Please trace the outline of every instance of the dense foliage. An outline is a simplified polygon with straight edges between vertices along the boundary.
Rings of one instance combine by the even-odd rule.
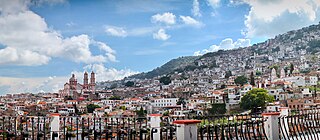
[[[147,111],[142,108],[144,107],[140,107],[140,109],[138,110],[136,110],[136,115],[137,113],[138,117],[144,117],[147,113]]]
[[[214,103],[216,104],[211,104],[211,108],[208,108],[208,113],[211,115],[221,115],[225,114],[227,110],[226,109],[226,104],[224,103]]]
[[[184,106],[186,104],[185,99],[180,97],[177,102],[176,104],[179,105],[183,104]]]
[[[100,108],[100,106],[92,104],[88,104],[90,105],[87,105],[87,112],[89,113],[93,113],[93,112],[96,108]]]
[[[134,82],[133,81],[129,81],[125,83],[126,88],[127,87],[130,87],[134,86]]]
[[[320,40],[310,40],[312,41],[308,42],[308,46],[310,46],[306,49],[309,53],[310,51],[313,55],[314,54],[319,51],[320,47]]]
[[[253,72],[251,72],[250,77],[250,85],[255,86],[255,78]]]
[[[227,72],[226,70],[225,78],[230,78],[228,77],[232,76],[232,73],[229,69]]]
[[[265,108],[266,104],[274,101],[274,97],[270,95],[268,95],[268,91],[264,89],[260,88],[255,88],[251,90],[242,97],[240,102],[240,106],[242,109],[249,110],[247,109],[253,110],[259,107],[264,108]]]
[[[161,81],[159,82],[165,85],[167,85],[171,83],[171,81],[170,77],[166,76],[162,76],[164,77],[161,77],[159,81]]]
[[[157,68],[151,71],[146,73],[142,73],[131,76],[129,77],[133,78],[137,78],[141,79],[148,78],[152,78],[157,76],[164,75],[171,73],[179,69],[183,70],[186,66],[193,65],[194,65],[194,61],[198,59],[200,57],[196,56],[184,56],[186,57],[181,57],[174,59],[171,60],[165,64],[160,67]]]
[[[111,100],[121,100],[121,97],[119,96],[112,96],[108,99]]]
[[[242,86],[247,83],[248,83],[248,80],[246,76],[242,75],[242,76],[235,77],[237,78],[234,80],[237,85],[241,85]]]

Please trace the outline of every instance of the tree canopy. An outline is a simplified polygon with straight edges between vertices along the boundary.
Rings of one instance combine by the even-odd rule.
[[[254,74],[255,73],[251,72],[250,77],[250,84],[253,86],[255,86],[255,79]]]
[[[214,103],[216,104],[211,104],[211,108],[208,108],[208,113],[211,115],[220,115],[225,114],[227,110],[226,109],[226,104],[224,103]]]
[[[160,78],[160,83],[161,83],[165,85],[167,85],[171,83],[171,80],[169,76],[164,76]]]
[[[134,86],[134,82],[133,81],[129,81],[125,83],[125,86],[128,87],[133,87]]]
[[[258,76],[262,75],[262,72],[260,71],[256,71],[256,75]]]
[[[93,113],[93,112],[96,108],[100,108],[100,106],[92,104],[88,104],[90,105],[87,105],[87,112],[89,113]]]
[[[294,66],[291,62],[290,64],[290,74],[292,74],[294,70]]]
[[[111,100],[121,100],[121,97],[119,96],[112,96],[108,99]]]
[[[226,70],[225,78],[230,78],[228,77],[232,76],[232,73],[229,69],[227,72]]]
[[[248,80],[246,76],[242,75],[242,76],[235,77],[237,78],[234,80],[237,85],[241,85],[242,86],[247,83],[248,83]]]
[[[177,102],[176,104],[179,105],[183,104],[184,106],[186,104],[185,99],[180,97]]]
[[[247,93],[241,98],[240,105],[241,108],[246,110],[248,109],[253,110],[258,107],[265,108],[266,104],[274,101],[274,97],[270,95],[268,95],[268,91],[264,89],[260,88],[254,88]]]
[[[146,113],[146,111],[142,108],[144,107],[140,107],[140,110],[136,110],[136,115],[137,113],[138,117],[144,117]]]

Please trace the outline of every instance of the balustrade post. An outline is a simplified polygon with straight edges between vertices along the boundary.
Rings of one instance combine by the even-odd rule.
[[[197,124],[201,122],[200,120],[177,120],[173,122],[173,123],[177,125],[176,133],[177,137],[177,140],[197,140],[198,135]]]
[[[289,139],[290,136],[288,135],[290,134],[289,129],[288,119],[287,117],[289,114],[289,108],[287,107],[280,107],[280,116],[284,117],[282,119],[284,120],[280,120],[281,127],[281,131],[282,129],[284,134],[283,133],[283,137],[286,139]]]
[[[160,127],[161,119],[160,117],[163,115],[159,114],[149,114],[148,117],[149,121],[148,121],[150,124],[151,132],[150,130],[150,135],[153,140],[160,140],[161,134],[160,135],[161,130],[160,132],[161,126]]]
[[[49,115],[52,117],[52,122],[51,120],[50,126],[51,130],[50,131],[51,140],[59,140],[60,123],[60,114],[58,113],[53,113]]]
[[[274,112],[270,113],[262,113],[263,119],[267,121],[264,122],[264,128],[266,136],[269,140],[279,140],[280,133],[279,128],[279,120],[280,112]]]

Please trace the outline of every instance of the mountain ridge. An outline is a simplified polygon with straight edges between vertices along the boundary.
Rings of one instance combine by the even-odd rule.
[[[223,55],[235,56],[239,54],[250,56],[261,55],[272,56],[280,60],[291,58],[296,58],[299,56],[291,56],[291,54],[286,52],[293,50],[298,54],[308,54],[313,55],[320,52],[320,22],[319,24],[301,28],[302,29],[293,30],[276,36],[263,42],[257,43],[250,46],[237,48],[229,50],[219,50],[214,52],[210,52],[205,54],[201,56],[185,56],[170,60],[162,66],[158,67],[151,71],[130,76],[129,78],[135,78],[139,79],[152,78],[160,76],[167,75],[171,73],[191,70],[198,69],[219,67],[216,63],[216,59]],[[244,60],[246,61],[244,64],[247,69],[249,69],[256,66],[250,66],[249,63],[253,63],[249,60]],[[200,60],[205,60],[206,64],[205,65],[199,64]],[[299,51],[303,52],[304,53],[299,53]],[[270,61],[269,59],[265,61]]]

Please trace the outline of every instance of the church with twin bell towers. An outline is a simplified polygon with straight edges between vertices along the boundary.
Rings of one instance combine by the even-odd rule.
[[[92,71],[89,79],[89,74],[86,72],[84,72],[83,79],[83,84],[79,83],[78,82],[76,77],[73,73],[69,79],[69,82],[64,83],[64,87],[61,91],[60,89],[59,92],[60,97],[66,97],[70,98],[70,97],[76,100],[80,98],[81,96],[81,99],[86,98],[94,98],[95,94],[95,85],[96,87],[95,78],[95,73]],[[89,81],[90,78],[90,83]]]

